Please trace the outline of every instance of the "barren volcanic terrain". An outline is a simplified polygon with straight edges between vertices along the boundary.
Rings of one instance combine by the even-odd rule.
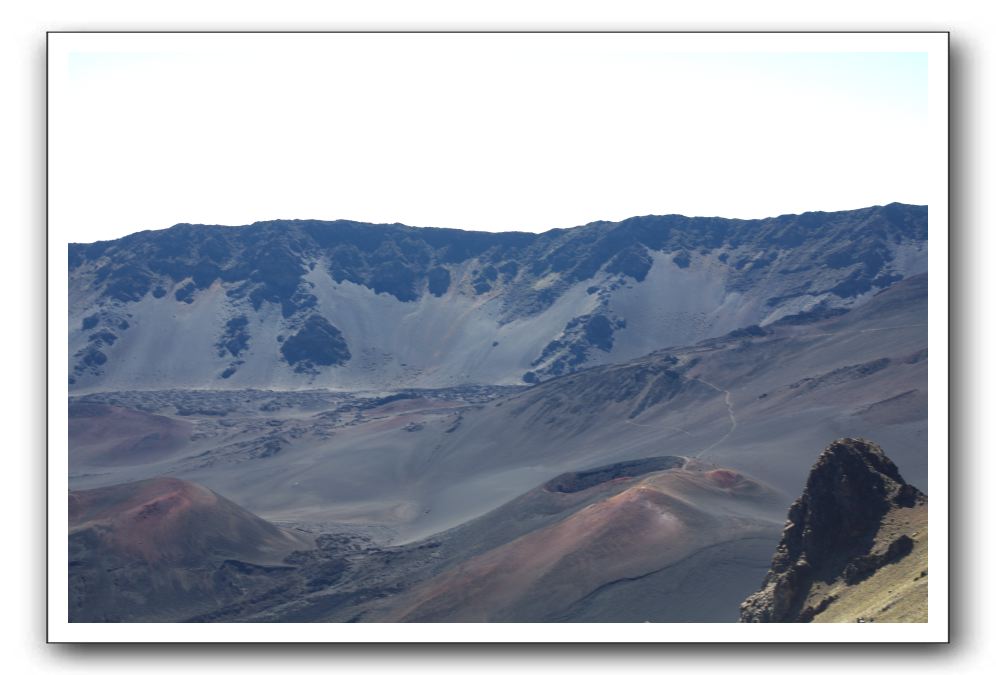
[[[762,585],[790,503],[806,482],[817,449],[842,436],[874,438],[913,482],[926,492],[927,344],[926,208],[891,205],[857,211],[746,221],[649,217],[534,235],[469,233],[338,222],[284,221],[237,228],[186,226],[71,248],[70,257],[70,617],[82,621],[737,621],[740,601]]]

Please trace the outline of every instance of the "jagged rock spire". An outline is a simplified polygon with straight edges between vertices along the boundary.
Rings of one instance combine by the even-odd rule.
[[[896,466],[875,443],[862,439],[844,438],[834,442],[822,452],[811,471],[803,494],[790,507],[787,522],[761,590],[749,597],[741,606],[741,622],[773,622],[806,621],[823,608],[803,606],[813,582],[845,578],[851,583],[865,577],[875,569],[909,552],[909,545],[900,538],[893,542],[885,553],[875,556],[869,555],[883,517],[893,508],[907,508],[926,502],[926,497],[918,490],[904,481]]]

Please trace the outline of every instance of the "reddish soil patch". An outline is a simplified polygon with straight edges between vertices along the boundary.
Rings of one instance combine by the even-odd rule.
[[[149,561],[202,560],[210,554],[249,560],[274,557],[278,559],[294,548],[305,548],[309,543],[296,538],[201,486],[174,478],[162,477],[132,483],[69,493],[69,516],[70,534],[90,530],[98,539],[104,552]]]
[[[70,455],[73,460],[96,465],[127,465],[154,462],[168,457],[187,443],[193,428],[190,422],[122,407],[100,404],[72,403],[69,410],[69,441]]]
[[[717,469],[707,473],[708,477],[716,484],[724,488],[729,488],[734,486],[743,480],[742,475],[732,471],[724,469]]]

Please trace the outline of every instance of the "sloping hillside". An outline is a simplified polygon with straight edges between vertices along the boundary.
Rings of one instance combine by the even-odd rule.
[[[281,562],[292,550],[311,548],[311,537],[278,528],[201,486],[172,478],[159,478],[69,494],[69,613],[70,621],[174,621],[226,602],[242,593],[238,581],[245,574],[256,580],[274,581],[291,569]]]
[[[802,312],[860,305],[876,291],[926,269],[927,207],[892,204],[853,211],[794,215],[752,221],[674,216],[648,216],[542,233],[486,233],[336,221],[271,221],[240,227],[187,225],[69,248],[70,387],[72,391],[163,388],[328,387],[348,390],[537,382],[593,365],[623,362],[660,348],[687,344]]]

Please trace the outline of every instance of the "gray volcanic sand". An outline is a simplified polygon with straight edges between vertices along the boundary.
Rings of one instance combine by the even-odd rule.
[[[194,426],[188,421],[127,408],[96,403],[77,403],[70,406],[69,425],[70,452],[71,460],[98,466],[130,465],[155,463],[171,456],[176,452],[187,447]]]
[[[386,617],[373,613],[376,620],[437,621],[491,621],[610,620],[613,596],[631,594],[641,587],[649,588],[659,604],[615,609],[614,616],[632,620],[660,620],[663,615],[734,620],[737,608],[731,606],[719,613],[715,599],[728,603],[731,588],[748,588],[760,580],[781,526],[780,498],[768,488],[731,472],[698,466],[663,471],[635,480],[623,480],[624,485],[560,519],[465,560],[403,594],[384,602],[390,609]],[[723,564],[710,549],[735,554],[725,558],[728,582],[711,588],[701,584],[690,586],[681,583],[691,572],[687,565],[695,555],[698,571]],[[682,569],[676,576],[663,573],[670,568]],[[758,558],[758,542],[768,551]]]
[[[267,521],[312,532],[362,533],[378,546],[397,545],[395,567],[378,567],[391,551],[353,558],[352,601],[315,589],[288,592],[288,604],[231,609],[240,620],[386,620],[691,621],[736,620],[737,602],[760,583],[788,506],[822,446],[840,436],[864,436],[878,441],[912,484],[926,488],[926,277],[914,277],[885,290],[851,313],[802,325],[773,323],[750,334],[736,333],[689,346],[662,350],[622,364],[593,367],[528,388],[487,386],[442,389],[358,391],[163,390],[98,393],[71,398],[70,484],[73,489],[95,488],[166,475],[196,481]],[[553,495],[541,485],[560,474],[663,454],[696,458],[688,468],[611,481],[570,496]]]
[[[165,474],[191,479],[218,491],[263,517],[280,522],[369,524],[392,529],[397,542],[425,537],[481,515],[559,473],[629,459],[666,454],[695,456],[739,470],[792,495],[806,475],[814,454],[830,439],[846,435],[874,437],[893,456],[910,482],[926,487],[926,416],[906,413],[884,423],[874,412],[899,395],[924,396],[926,389],[926,337],[922,297],[903,282],[853,313],[807,326],[777,326],[765,337],[721,339],[647,356],[624,365],[596,367],[524,390],[487,389],[472,401],[461,400],[461,392],[424,392],[421,398],[375,406],[377,396],[337,394],[326,400],[268,410],[262,401],[281,401],[279,392],[256,392],[254,401],[230,403],[239,392],[201,393],[233,409],[225,414],[174,416],[168,393],[120,395],[156,408],[155,413],[195,425],[186,451],[136,466],[106,467],[85,456],[71,456],[72,487],[92,487]],[[665,366],[683,370],[681,380],[672,382],[662,373]],[[373,407],[354,409],[362,402],[374,401]]]

